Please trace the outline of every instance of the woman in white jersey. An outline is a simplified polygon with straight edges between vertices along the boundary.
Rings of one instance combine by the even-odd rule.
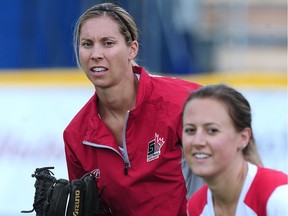
[[[193,216],[206,215],[215,216],[253,216],[279,216],[288,215],[288,177],[285,173],[259,166],[261,163],[260,157],[255,157],[256,147],[254,141],[251,123],[251,111],[249,103],[242,94],[230,87],[225,85],[210,85],[202,88],[192,93],[185,103],[183,111],[183,143],[185,158],[193,172],[204,179],[206,184],[195,193],[190,199],[187,206],[188,215]],[[252,158],[250,152],[254,152]]]

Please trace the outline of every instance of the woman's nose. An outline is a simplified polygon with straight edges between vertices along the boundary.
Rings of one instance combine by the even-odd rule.
[[[102,48],[96,47],[95,47],[92,52],[91,55],[91,59],[94,60],[99,60],[103,59],[103,53],[101,49]]]
[[[205,140],[205,136],[203,132],[201,131],[197,131],[192,142],[192,145],[197,146],[202,146],[206,144]]]

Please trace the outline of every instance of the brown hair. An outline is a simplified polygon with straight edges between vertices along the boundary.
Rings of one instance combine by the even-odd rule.
[[[89,19],[91,18],[103,16],[107,16],[114,20],[119,26],[119,30],[120,32],[123,36],[128,46],[130,45],[132,41],[136,40],[137,42],[138,38],[137,28],[133,19],[127,11],[120,7],[112,3],[101,3],[103,4],[98,4],[90,8],[81,15],[77,21],[74,30],[74,40],[73,42],[74,46],[74,50],[78,66],[80,66],[79,57],[79,37],[81,32],[81,28],[84,22]],[[134,65],[138,65],[133,61],[132,64]]]
[[[249,103],[245,97],[239,92],[234,89],[233,88],[223,84],[216,85],[210,85],[204,86],[190,94],[185,103],[183,108],[182,117],[183,119],[183,114],[186,107],[189,102],[194,99],[201,98],[212,98],[222,102],[227,106],[229,115],[231,118],[234,126],[237,131],[241,131],[246,128],[250,128],[252,133],[251,134],[250,140],[247,146],[243,150],[243,154],[245,159],[250,162],[257,165],[262,165],[262,161],[258,152],[253,134],[251,123],[252,121],[251,112],[251,108]]]

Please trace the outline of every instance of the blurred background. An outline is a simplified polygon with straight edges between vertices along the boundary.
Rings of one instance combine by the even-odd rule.
[[[183,73],[187,74],[196,73],[229,70],[253,69],[286,71],[287,39],[287,0],[219,0],[215,1],[205,0],[142,0],[135,1],[129,0],[108,1],[109,2],[116,2],[126,9],[134,18],[139,30],[141,47],[138,59],[139,63],[153,71],[168,73]],[[0,68],[6,69],[75,67],[75,61],[72,48],[72,37],[73,29],[76,19],[90,6],[105,1],[87,0],[75,0],[71,1],[63,0],[13,0],[2,2],[0,7],[1,25],[0,44],[1,48],[0,55]]]
[[[30,178],[36,167],[55,166],[54,174],[58,178],[67,178],[66,165],[62,137],[62,133],[68,123],[95,91],[82,72],[77,69],[73,51],[72,37],[74,25],[79,16],[93,4],[105,2],[114,2],[125,8],[134,18],[139,30],[140,51],[136,61],[152,73],[170,76],[178,76],[201,84],[226,83],[240,90],[249,100],[252,108],[254,135],[265,166],[288,173],[287,120],[287,0],[279,0],[137,0],[108,1],[86,0],[12,0],[0,2],[0,98],[1,102],[0,111],[0,216],[12,216],[21,215],[19,211],[32,209],[35,179]]]

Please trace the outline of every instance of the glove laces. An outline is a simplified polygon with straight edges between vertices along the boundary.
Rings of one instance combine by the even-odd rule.
[[[35,209],[36,215],[37,216],[44,216],[45,210],[44,211],[45,202],[47,198],[47,194],[50,187],[56,182],[56,178],[53,176],[51,176],[55,174],[49,169],[54,169],[54,167],[44,167],[42,168],[38,168],[37,167],[33,175],[31,176],[36,178],[36,181],[34,185],[35,189],[36,189],[34,198],[33,209],[28,211],[21,211],[21,213],[32,213]]]

